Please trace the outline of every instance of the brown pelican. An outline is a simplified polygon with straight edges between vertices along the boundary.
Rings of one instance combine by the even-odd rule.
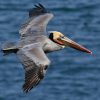
[[[71,47],[78,50],[88,53],[92,53],[91,51],[73,41],[65,36],[61,33],[56,31],[51,31],[49,32],[49,36],[50,37],[46,36],[46,27],[49,21],[53,16],[53,14],[48,11],[47,10],[43,5],[39,4],[34,6],[36,7],[32,9],[29,12],[29,16],[28,20],[24,23],[19,31],[20,35],[20,39],[18,43],[10,42],[11,43],[6,43],[2,46],[2,50],[4,53],[5,54],[14,53],[17,55],[21,62],[25,70],[25,82],[23,86],[23,91],[26,92],[30,91],[33,87],[37,86],[43,78],[48,67],[50,63],[50,61],[46,55],[46,53],[52,52],[53,51],[60,50],[66,47]]]

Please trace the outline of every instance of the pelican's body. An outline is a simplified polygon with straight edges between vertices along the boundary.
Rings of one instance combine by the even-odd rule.
[[[4,45],[2,48],[2,51],[6,54],[10,53],[14,53],[17,55],[21,62],[25,70],[25,82],[23,86],[23,91],[27,92],[37,85],[43,78],[48,67],[50,63],[50,61],[46,55],[46,53],[52,52],[53,51],[60,50],[66,47],[67,46],[69,46],[75,49],[80,50],[84,52],[91,53],[91,51],[90,51],[64,36],[62,33],[55,31],[53,31],[49,32],[49,37],[45,35],[47,34],[46,30],[46,26],[49,21],[53,16],[53,14],[49,12],[40,4],[38,5],[34,5],[37,7],[32,9],[29,12],[29,19],[24,23],[19,31],[20,35],[20,39],[18,43],[13,43],[13,42],[5,44]]]
[[[44,52],[47,52],[45,53],[50,52],[62,49],[63,47],[58,44],[57,44],[50,40],[47,36],[43,35],[38,35],[40,36],[30,36],[26,38],[21,40],[18,45],[18,46],[22,48],[22,47],[28,45],[26,46],[33,44],[36,46],[41,46],[39,47],[43,48]]]

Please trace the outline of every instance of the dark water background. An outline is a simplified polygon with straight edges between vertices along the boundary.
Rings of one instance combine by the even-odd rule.
[[[24,79],[24,72],[22,66],[19,62],[15,55],[10,55],[4,58],[0,52],[0,100],[100,100],[100,0],[0,0],[0,43],[2,43],[6,41],[17,41],[19,37],[18,31],[20,27],[21,24],[27,19],[28,15],[28,9],[32,8],[34,4],[38,3],[39,2],[43,4],[54,13],[55,17],[53,19],[49,24],[47,29],[50,30],[55,30],[60,31],[66,35],[67,36],[88,48],[93,51],[93,55],[86,54],[69,48],[55,53],[55,52],[49,55],[50,60],[51,58],[52,64],[49,68],[47,73],[44,79],[39,86],[35,88],[30,92],[28,94],[24,94],[22,91],[21,87],[23,83]]]

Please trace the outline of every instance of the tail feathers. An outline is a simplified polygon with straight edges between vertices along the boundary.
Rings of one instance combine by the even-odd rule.
[[[14,42],[11,42],[3,44],[3,46],[1,48],[2,52],[3,50],[4,55],[6,55],[10,53],[16,53],[18,49],[16,46],[16,43]]]

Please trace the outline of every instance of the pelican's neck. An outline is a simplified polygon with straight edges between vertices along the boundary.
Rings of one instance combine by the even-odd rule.
[[[44,51],[47,52],[51,52],[60,50],[65,48],[65,46],[60,45],[56,43],[49,39],[48,39],[44,48]]]

